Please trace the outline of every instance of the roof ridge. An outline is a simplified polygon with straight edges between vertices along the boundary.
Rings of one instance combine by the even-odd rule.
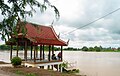
[[[49,27],[51,27],[51,25],[47,26],[46,26],[43,24],[39,24],[26,21],[26,23],[31,24],[37,26]]]

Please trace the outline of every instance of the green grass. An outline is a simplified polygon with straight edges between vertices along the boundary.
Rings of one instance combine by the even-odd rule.
[[[24,73],[22,71],[16,70],[15,73],[20,75],[24,75]]]
[[[24,72],[17,70],[14,72],[19,75],[28,76],[37,76],[37,75],[33,73],[29,73],[25,74]]]
[[[37,75],[33,73],[29,73],[24,76],[37,76]]]

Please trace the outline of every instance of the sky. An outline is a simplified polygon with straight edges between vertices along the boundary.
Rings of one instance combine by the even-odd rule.
[[[38,8],[34,8],[36,9],[36,11],[33,16],[34,17],[27,17],[26,20],[33,23],[45,25],[49,26],[54,20],[54,22],[53,26],[58,35],[60,32],[60,38],[66,41],[67,43],[68,39],[70,39],[68,47],[73,47],[80,48],[84,46],[92,47],[96,46],[111,47],[119,47],[120,45],[120,10],[111,14],[106,17],[99,20],[83,28],[79,29],[76,28],[78,28],[87,24],[97,19],[102,17],[111,12],[119,8],[120,8],[120,0],[49,0],[49,2],[57,7],[60,13],[60,19],[57,21],[55,18],[55,14],[53,9],[49,7],[44,13],[41,13]],[[72,31],[76,29],[77,29],[76,31]]]

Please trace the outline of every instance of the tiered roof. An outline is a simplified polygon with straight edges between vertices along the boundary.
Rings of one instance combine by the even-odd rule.
[[[26,22],[24,25],[26,30],[27,30],[26,35],[23,37],[26,38],[32,42],[32,45],[37,45],[41,44],[46,45],[58,45],[61,46],[59,45],[63,46],[67,46],[67,42],[64,41],[59,38],[54,29],[52,26],[47,26],[39,25],[31,23]],[[19,30],[18,36],[18,38],[21,38],[22,34],[23,35]],[[22,29],[18,29],[20,30]]]

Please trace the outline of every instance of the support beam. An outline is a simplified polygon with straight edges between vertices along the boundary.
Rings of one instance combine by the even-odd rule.
[[[50,62],[50,58],[51,56],[50,57],[51,53],[51,45],[49,45],[49,50],[48,59]]]
[[[52,56],[54,53],[54,45],[52,45]],[[52,64],[52,68],[53,70],[53,66]]]
[[[52,56],[54,53],[54,45],[52,45]]]
[[[11,44],[10,53],[10,61],[12,58],[12,52],[13,46]]]
[[[40,60],[42,60],[42,45],[40,45]]]
[[[18,41],[16,42],[17,46],[16,56],[18,57],[19,46],[18,45]]]
[[[33,46],[31,44],[31,58],[32,60],[32,56],[33,52],[32,54]]]
[[[45,58],[44,48],[44,44],[42,50],[43,48],[43,61]]]
[[[50,65],[48,65],[48,71],[50,69]]]
[[[57,71],[59,71],[59,63],[57,66]]]
[[[36,54],[35,45],[34,48],[34,62],[36,62]]]
[[[60,66],[60,72],[62,72],[62,68],[64,67]],[[61,64],[60,63],[60,65],[61,65]]]
[[[61,46],[61,62],[63,59],[63,46]]]
[[[51,65],[52,68],[51,69],[53,70],[54,65]]]
[[[37,48],[38,50],[38,45],[35,46],[36,54],[36,58],[38,58],[38,52]]]
[[[25,59],[25,42],[24,44],[24,61]]]
[[[27,41],[25,41],[24,53],[24,58],[26,62],[27,60]]]

